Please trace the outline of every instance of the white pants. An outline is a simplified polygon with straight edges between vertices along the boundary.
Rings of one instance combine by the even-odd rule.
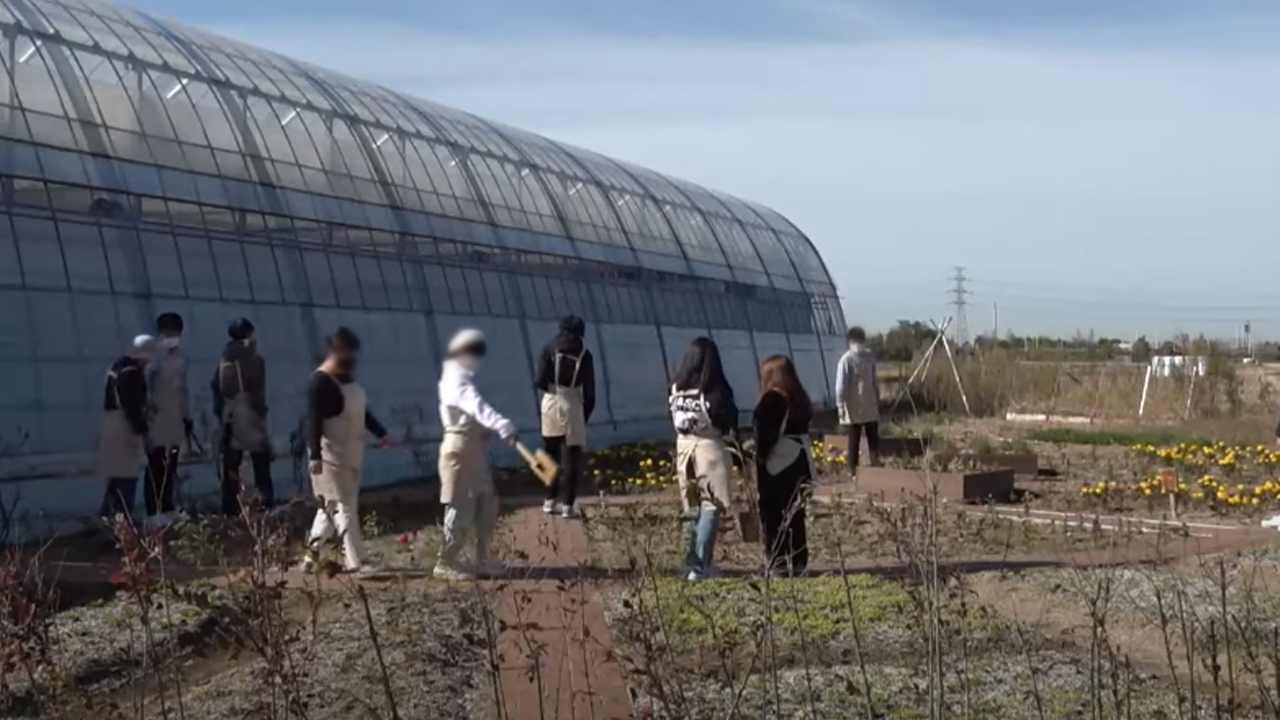
[[[488,551],[495,529],[499,504],[497,496],[491,492],[470,492],[455,495],[454,501],[445,506],[443,540],[438,563],[446,567],[456,568],[465,542],[469,533],[474,530],[476,546],[474,561],[478,567],[488,561]]]
[[[309,535],[308,544],[312,547],[331,538],[335,531],[342,537],[344,567],[349,570],[358,569],[362,563],[362,536],[358,511],[358,495],[353,495],[343,500],[326,500],[325,505],[318,510]]]

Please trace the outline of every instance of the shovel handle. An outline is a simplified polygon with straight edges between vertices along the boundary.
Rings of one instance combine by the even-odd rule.
[[[515,446],[517,450],[527,463],[534,464],[536,459],[532,451],[528,447],[521,443],[517,442]]]

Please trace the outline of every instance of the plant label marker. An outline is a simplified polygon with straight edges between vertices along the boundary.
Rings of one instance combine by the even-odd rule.
[[[1171,518],[1176,519],[1177,515],[1177,502],[1176,493],[1178,485],[1178,473],[1176,468],[1170,467],[1160,468],[1159,475],[1162,491],[1168,496],[1170,509]]]

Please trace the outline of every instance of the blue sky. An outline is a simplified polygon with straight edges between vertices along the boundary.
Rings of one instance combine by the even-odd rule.
[[[131,5],[762,202],[787,215],[816,242],[838,282],[850,321],[881,328],[896,319],[944,316],[951,266],[963,265],[971,279],[971,328],[990,328],[996,302],[1002,331],[1164,335],[1179,331],[1229,337],[1248,319],[1259,333],[1280,339],[1280,2],[1265,0],[561,0],[548,1],[298,0],[135,0]]]

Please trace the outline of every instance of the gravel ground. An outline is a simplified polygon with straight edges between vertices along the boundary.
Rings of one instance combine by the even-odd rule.
[[[921,631],[916,594],[891,581],[852,575],[851,604],[838,582],[816,579],[774,582],[777,602],[768,621],[759,581],[721,580],[692,586],[659,581],[655,590],[620,591],[607,597],[606,610],[621,657],[641,690],[639,715],[684,720],[719,718],[867,718],[864,669],[874,717],[907,720],[929,717],[928,651]],[[1010,720],[1083,717],[1169,719],[1187,715],[1166,675],[1136,659],[1126,664],[1122,648],[1114,667],[1106,656],[1099,672],[1091,673],[1087,632],[1060,634],[1060,627],[1018,625],[1002,613],[971,598],[963,608],[953,587],[942,609],[944,693],[948,716]],[[1032,573],[1027,581],[1062,599],[1079,591],[1067,588],[1067,571]],[[1140,603],[1141,574],[1122,569],[1114,582]],[[1210,691],[1199,694],[1200,717],[1214,717]],[[1255,709],[1240,707],[1231,715],[1242,720],[1263,716]],[[858,618],[858,641],[854,641],[852,617]]]
[[[151,614],[152,633],[149,643],[137,603],[122,594],[110,600],[72,608],[55,615],[48,628],[48,644],[29,638],[28,651],[47,650],[50,660],[36,675],[42,693],[49,693],[48,686],[74,687],[85,696],[108,694],[138,678],[145,666],[144,660],[149,650],[154,661],[165,662],[188,653],[190,648],[204,643],[214,634],[215,612],[172,597],[156,599]],[[28,675],[20,670],[7,675],[8,692],[0,701],[0,709],[16,717],[38,717],[41,711],[32,704],[33,696]]]
[[[369,605],[397,710],[401,718],[473,718],[489,706],[492,698],[485,639],[483,601],[470,589],[419,585],[369,587]],[[299,626],[300,636],[290,647],[291,685],[312,720],[392,716],[379,665],[360,600],[350,591],[335,589],[325,596],[313,636],[304,617]],[[184,691],[187,720],[272,717],[271,705],[285,702],[278,688],[273,694],[266,662],[248,652]],[[161,718],[158,706],[148,717]]]

